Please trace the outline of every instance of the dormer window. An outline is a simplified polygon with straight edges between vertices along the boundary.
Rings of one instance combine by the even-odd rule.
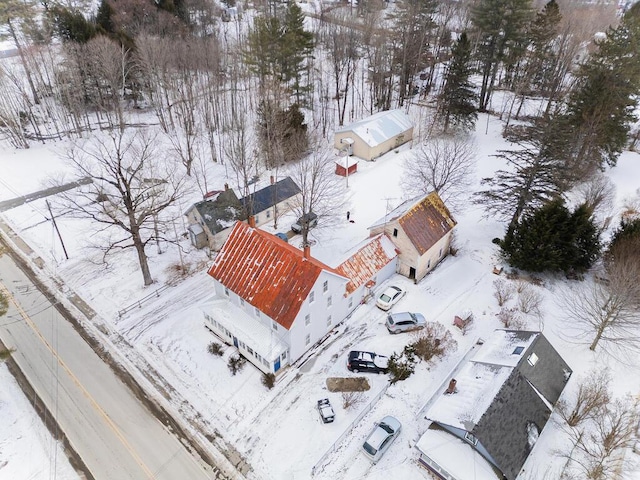
[[[468,432],[465,432],[465,440],[472,444],[472,445],[476,446],[478,442],[477,438],[472,434]]]
[[[538,360],[538,356],[534,353],[533,353],[528,357],[527,361],[531,367],[535,366]]]
[[[514,355],[519,355],[524,351],[524,347],[522,346],[517,346],[512,353]]]

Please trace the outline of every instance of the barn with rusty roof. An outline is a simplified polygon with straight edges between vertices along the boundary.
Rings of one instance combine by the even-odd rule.
[[[415,198],[402,204],[369,227],[371,237],[384,233],[389,237],[400,253],[398,257],[397,272],[417,282],[433,269],[449,252],[454,229],[456,222],[442,200],[435,191],[423,197]]]
[[[348,301],[346,294],[348,279],[336,270],[311,257],[308,246],[303,252],[271,234],[237,221],[208,273],[214,280],[216,296],[201,305],[208,327],[226,342],[235,345],[243,355],[265,372],[274,373],[287,364],[293,363],[347,316]]]

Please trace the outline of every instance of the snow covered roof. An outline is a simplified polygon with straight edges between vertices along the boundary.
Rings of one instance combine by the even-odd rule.
[[[214,235],[232,226],[238,220],[247,220],[246,213],[232,188],[215,193],[217,194],[208,199],[197,203],[188,209],[186,213],[188,214],[191,209],[195,208],[198,212],[203,220],[208,230]]]
[[[347,293],[350,294],[374,276],[397,256],[397,250],[387,235],[381,234],[366,240],[364,245],[356,247],[357,251],[351,255],[340,265],[336,269],[340,274],[350,279],[347,285]]]
[[[235,335],[243,340],[244,343],[269,361],[275,361],[281,354],[287,350],[287,345],[279,339],[277,333],[226,299],[223,299],[213,296],[199,306],[203,312],[212,317]]]
[[[414,246],[421,255],[426,252],[452,229],[457,223],[435,190],[426,196],[412,199],[405,202],[369,227],[370,230],[391,222],[398,222]]]
[[[430,428],[424,433],[415,446],[421,453],[428,457],[428,459],[420,458],[419,462],[429,465],[429,459],[435,461],[439,466],[443,468],[457,480],[496,480],[500,478],[491,464],[480,455],[469,443],[454,436],[436,426],[435,428]]]
[[[354,122],[349,125],[336,129],[335,133],[352,132],[364,141],[368,146],[373,147],[377,146],[412,128],[413,125],[408,115],[402,109],[396,109],[377,113],[361,120]]]
[[[222,284],[287,329],[291,327],[302,305],[321,273],[325,271],[340,275],[336,270],[311,257],[305,258],[303,252],[273,235],[267,232],[252,228],[241,222],[237,222],[221,249],[208,273]]]
[[[509,480],[515,479],[533,447],[530,443],[530,432],[533,427],[539,432],[544,428],[552,410],[571,374],[571,370],[553,347],[540,332],[505,330],[496,330],[471,359],[464,363],[455,374],[455,393],[440,395],[425,414],[428,419],[440,425],[471,433],[478,441],[478,452],[485,452]]]

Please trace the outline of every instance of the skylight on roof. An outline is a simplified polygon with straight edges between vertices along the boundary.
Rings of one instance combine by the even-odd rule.
[[[522,346],[517,346],[512,353],[514,355],[519,355],[524,351],[524,347]]]
[[[527,360],[528,362],[531,366],[535,366],[538,360],[538,356],[534,353],[532,353]]]

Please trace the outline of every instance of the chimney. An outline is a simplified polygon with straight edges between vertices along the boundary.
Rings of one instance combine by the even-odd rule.
[[[225,191],[228,191],[229,190],[229,186],[228,183],[225,183],[224,186]]]
[[[449,383],[449,385],[445,392],[445,394],[452,394],[456,392],[456,383],[457,383],[456,379],[451,379]]]
[[[310,257],[310,247],[307,243],[307,245],[304,245],[303,250],[303,255],[305,259],[309,259]]]
[[[273,175],[270,176],[270,182],[272,186],[275,183],[275,179]]]
[[[251,215],[248,217],[248,225],[252,228],[256,228],[255,216]]]

